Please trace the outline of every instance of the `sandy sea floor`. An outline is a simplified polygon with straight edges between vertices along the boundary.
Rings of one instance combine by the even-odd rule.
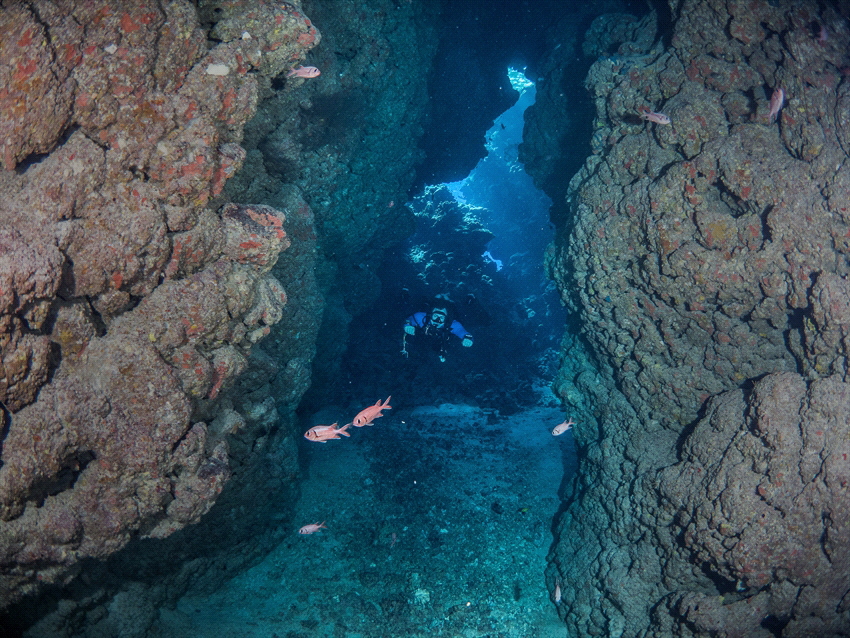
[[[171,635],[288,638],[320,636],[347,638],[450,636],[454,637],[561,638],[567,635],[544,583],[545,558],[551,544],[553,520],[559,507],[558,493],[575,467],[572,433],[553,438],[549,431],[565,417],[557,407],[539,407],[505,417],[468,405],[447,405],[389,410],[370,427],[349,428],[353,436],[321,444],[302,440],[305,475],[291,535],[259,564],[236,577],[212,596],[184,596],[175,609],[161,610],[161,627]],[[314,423],[345,422],[351,415],[329,408],[314,416]],[[328,529],[309,535],[298,535],[299,526],[324,521]]]

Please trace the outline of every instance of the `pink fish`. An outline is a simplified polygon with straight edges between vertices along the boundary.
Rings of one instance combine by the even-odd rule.
[[[562,423],[556,426],[552,431],[552,436],[557,436],[567,431],[568,430],[572,429],[571,426],[577,424],[570,418],[569,420]]]
[[[303,65],[291,70],[287,73],[287,77],[291,77],[312,78],[319,76],[321,72],[317,67],[313,66],[303,66]]]
[[[319,523],[309,524],[304,526],[299,529],[299,534],[312,534],[319,531],[321,529],[327,529],[327,526],[323,523]]]
[[[776,119],[785,102],[785,91],[781,88],[776,88],[773,92],[770,102],[769,120],[772,124]]]
[[[333,439],[339,439],[339,434],[342,434],[349,438],[350,434],[346,430],[352,424],[347,424],[341,428],[337,428],[337,423],[330,425],[319,425],[315,426],[306,432],[304,436],[310,440],[323,443]]]
[[[368,425],[372,425],[373,419],[384,416],[381,412],[384,409],[393,409],[389,404],[390,396],[383,403],[383,405],[379,399],[375,404],[364,409],[357,414],[353,420],[352,424],[356,427],[362,427]]]
[[[665,114],[658,112],[654,112],[645,107],[641,107],[639,110],[641,119],[648,120],[658,124],[667,125],[671,124],[671,119]]]

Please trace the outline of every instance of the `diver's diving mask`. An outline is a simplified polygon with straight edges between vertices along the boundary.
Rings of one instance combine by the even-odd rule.
[[[433,309],[429,320],[431,325],[435,327],[440,328],[444,326],[446,321],[447,313],[446,309],[435,308]]]

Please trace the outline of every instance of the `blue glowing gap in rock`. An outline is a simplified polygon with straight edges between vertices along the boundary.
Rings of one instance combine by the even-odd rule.
[[[534,83],[525,76],[524,69],[521,71],[512,67],[508,67],[508,78],[513,88],[521,94],[525,92],[528,89],[534,87]]]
[[[549,221],[550,199],[535,187],[519,159],[519,146],[522,142],[524,111],[535,102],[536,90],[534,83],[524,75],[524,69],[508,68],[507,75],[512,87],[521,94],[515,105],[499,116],[486,134],[485,143],[488,153],[465,179],[445,185],[459,203],[473,207],[481,222],[494,236],[481,255],[482,270],[507,294],[518,298],[528,317],[554,317],[553,311],[560,317],[560,306],[551,283],[546,280],[543,265],[543,253],[553,237]]]

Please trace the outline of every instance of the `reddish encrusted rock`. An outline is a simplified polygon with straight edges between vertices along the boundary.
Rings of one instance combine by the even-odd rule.
[[[263,0],[239,0],[234,2],[209,3],[205,11],[215,11],[214,19],[217,21],[210,35],[223,42],[230,42],[238,40],[253,40],[257,51],[262,55],[261,70],[270,76],[276,75],[283,68],[296,66],[292,64],[301,57],[304,50],[315,46],[320,42],[321,36],[309,18],[294,3]]]
[[[63,257],[55,246],[28,242],[23,235],[12,229],[0,230],[0,403],[13,411],[34,400],[39,387],[47,381],[50,341],[45,335],[40,334],[59,285]]]
[[[19,5],[0,11],[0,123],[5,171],[0,178],[0,396],[3,439],[0,478],[0,605],[6,605],[44,583],[66,581],[84,557],[104,557],[124,546],[133,535],[164,536],[199,519],[212,506],[231,474],[227,438],[245,419],[208,420],[240,374],[248,367],[251,349],[282,316],[288,296],[269,270],[289,244],[283,215],[271,207],[224,204],[219,198],[225,183],[243,163],[242,128],[256,109],[259,77],[276,75],[302,56],[319,34],[291,5],[264,3],[259,14],[231,3],[227,23],[241,34],[209,48],[192,3],[177,1],[122,4],[103,2]]]
[[[84,28],[68,16],[57,15],[55,11],[50,11],[50,33],[31,7],[15,3],[0,13],[0,32],[4,33],[0,49],[3,63],[0,67],[0,115],[0,133],[3,139],[2,167],[9,169],[32,153],[45,153],[53,147],[57,138],[70,122],[76,82],[68,81],[74,63],[78,57],[78,48]],[[61,33],[60,45],[56,47],[51,40]],[[57,65],[56,55],[61,58]]]

